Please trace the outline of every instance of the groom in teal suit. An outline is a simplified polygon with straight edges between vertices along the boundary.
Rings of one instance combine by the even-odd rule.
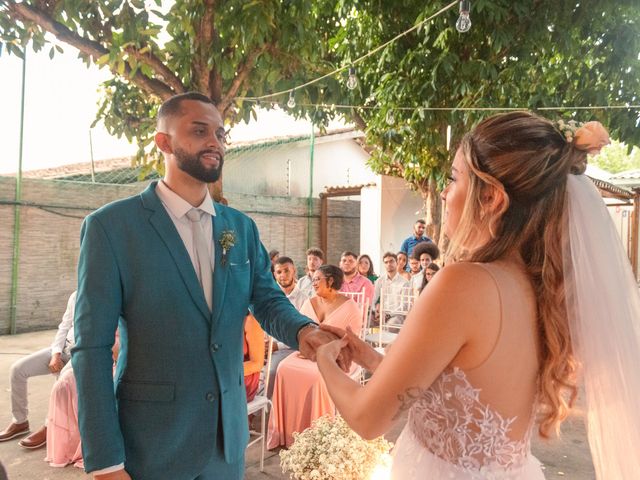
[[[80,425],[85,469],[98,479],[171,480],[242,479],[244,467],[244,453],[248,438],[247,414],[243,370],[243,324],[249,305],[265,330],[285,344],[300,347],[304,355],[313,359],[316,346],[334,338],[297,312],[272,279],[269,256],[261,243],[255,223],[241,212],[211,201],[206,184],[218,180],[223,165],[225,132],[221,117],[210,99],[194,92],[169,98],[159,110],[156,143],[165,156],[165,179],[152,183],[139,195],[109,204],[87,217],[82,228],[75,324],[76,344],[71,357],[77,381]],[[120,336],[120,354],[114,375],[111,354],[117,328]]]

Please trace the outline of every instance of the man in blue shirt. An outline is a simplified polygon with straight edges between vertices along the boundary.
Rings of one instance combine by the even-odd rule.
[[[414,225],[414,234],[404,240],[401,246],[400,251],[405,252],[409,258],[410,258],[414,248],[418,243],[425,242],[431,242],[432,240],[428,237],[424,235],[426,228],[426,222],[422,219],[418,219]]]

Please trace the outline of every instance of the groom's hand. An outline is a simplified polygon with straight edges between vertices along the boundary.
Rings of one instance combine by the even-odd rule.
[[[314,328],[303,327],[300,331],[298,340],[300,353],[305,357],[314,361],[316,361],[316,349],[320,346],[335,340],[339,338],[339,337],[330,332]],[[348,372],[351,366],[351,352],[347,349],[344,348],[337,360],[337,362],[343,371]]]

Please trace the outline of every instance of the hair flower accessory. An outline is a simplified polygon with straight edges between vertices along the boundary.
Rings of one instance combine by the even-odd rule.
[[[579,149],[593,155],[599,153],[604,146],[610,143],[610,139],[607,131],[601,123],[597,121],[590,121],[578,128],[574,136],[574,145]]]
[[[236,239],[235,230],[224,230],[221,234],[219,241],[222,248],[222,265],[226,264],[227,255],[230,249],[235,245]]]
[[[565,121],[562,119],[554,122],[554,126],[565,138],[568,143],[572,143],[578,149],[584,151],[592,155],[598,154],[604,146],[610,143],[610,139],[607,131],[601,123],[597,121],[592,121],[585,123],[577,122],[573,120]]]

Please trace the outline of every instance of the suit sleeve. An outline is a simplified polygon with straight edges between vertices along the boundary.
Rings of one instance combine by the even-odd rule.
[[[115,254],[106,232],[96,216],[88,216],[82,227],[78,273],[78,289],[75,313],[75,346],[72,351],[72,363],[77,382],[79,427],[81,435],[83,455],[86,473],[119,464],[124,462],[124,444],[119,425],[114,392],[112,348],[121,310],[122,298],[120,274]]]
[[[297,333],[306,324],[313,323],[311,319],[300,314],[276,284],[270,269],[271,263],[267,252],[260,240],[256,224],[251,220],[253,235],[254,263],[252,273],[252,288],[251,299],[254,315],[266,332],[285,344],[298,349]]]

